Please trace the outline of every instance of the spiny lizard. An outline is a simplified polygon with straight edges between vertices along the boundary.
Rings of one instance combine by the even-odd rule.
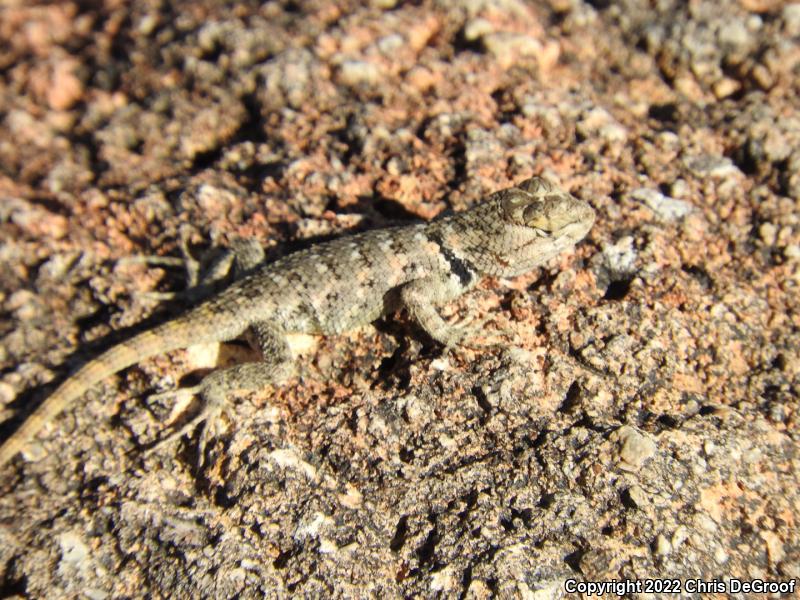
[[[223,342],[247,334],[263,355],[262,361],[242,364],[210,373],[196,386],[167,393],[173,395],[197,395],[204,404],[201,413],[169,440],[204,420],[204,429],[219,414],[228,393],[237,389],[258,389],[282,379],[291,369],[292,360],[287,333],[338,334],[403,307],[430,337],[450,348],[463,343],[475,330],[449,325],[435,309],[471,289],[484,276],[514,277],[529,271],[579,242],[594,224],[595,212],[589,205],[541,178],[531,178],[516,186],[495,193],[474,208],[423,224],[370,231],[314,246],[253,270],[228,288],[183,315],[117,345],[86,364],[54,391],[0,447],[0,467],[6,464],[39,431],[91,387],[108,376],[149,357],[201,342]]]

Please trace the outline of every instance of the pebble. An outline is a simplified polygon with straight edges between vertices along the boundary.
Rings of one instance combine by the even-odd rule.
[[[576,125],[576,131],[585,138],[597,136],[609,142],[623,142],[627,140],[628,133],[627,129],[616,121],[610,113],[602,108],[596,107],[587,112],[583,117]]]
[[[781,21],[782,19],[784,29],[788,35],[793,37],[800,36],[800,3],[794,3],[784,6],[781,15]]]
[[[381,81],[382,77],[381,71],[377,65],[363,61],[355,60],[346,60],[340,64],[339,80],[342,84],[350,86],[368,85],[372,86],[376,85]]]
[[[663,194],[656,190],[647,188],[641,188],[631,192],[631,197],[642,202],[660,218],[665,221],[676,221],[690,214],[694,209],[693,205],[687,202],[670,197]]]
[[[693,174],[699,177],[707,177],[724,178],[733,175],[742,175],[741,171],[737,168],[729,158],[723,156],[709,155],[700,155],[687,159],[685,164]]]
[[[487,50],[497,61],[502,68],[508,68],[512,66],[522,57],[538,57],[542,52],[542,45],[537,38],[529,36],[507,32],[498,32],[489,34],[483,36],[483,42]]]
[[[630,499],[638,508],[642,508],[648,505],[649,501],[648,497],[644,491],[641,487],[637,485],[632,485],[628,490],[628,495]]]
[[[634,241],[631,236],[625,236],[613,244],[607,244],[602,247],[602,255],[607,269],[616,275],[627,275],[635,273],[636,269],[635,265],[637,257],[637,253],[633,243]]]
[[[777,239],[777,227],[773,224],[769,222],[765,222],[760,225],[758,230],[761,240],[768,246],[773,246]]]
[[[654,441],[634,428],[626,425],[619,428],[613,435],[620,445],[619,452],[619,456],[621,460],[620,468],[632,471],[638,471],[644,463],[656,453],[657,447]]]
[[[800,245],[795,244],[791,244],[786,246],[783,253],[785,258],[789,260],[796,260],[800,259]]]
[[[464,37],[468,42],[473,42],[478,40],[494,31],[492,24],[488,20],[481,18],[476,18],[469,21],[464,28]]]
[[[672,551],[672,546],[670,542],[663,534],[659,534],[656,539],[655,548],[655,553],[659,556],[665,556],[669,555]]]
[[[16,395],[14,387],[7,383],[0,380],[0,404],[7,405],[15,399]]]

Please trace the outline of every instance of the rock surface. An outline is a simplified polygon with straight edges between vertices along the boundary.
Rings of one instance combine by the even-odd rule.
[[[261,239],[273,259],[318,239],[467,207],[484,195],[535,173],[550,176],[598,209],[599,219],[586,241],[545,268],[515,281],[489,281],[449,310],[453,317],[490,316],[487,328],[509,332],[503,349],[446,353],[413,334],[402,314],[337,339],[298,341],[300,375],[283,387],[232,399],[229,426],[218,433],[206,467],[198,472],[195,437],[144,456],[171,418],[174,406],[146,404],[147,396],[234,354],[192,350],[150,360],[96,387],[0,474],[0,587],[5,597],[337,597],[554,598],[566,596],[564,580],[683,578],[800,578],[798,411],[800,376],[800,118],[797,110],[800,20],[798,5],[766,0],[585,2],[578,0],[303,2],[160,1],[79,3],[9,1],[0,12],[0,308],[0,416],[3,436],[75,366],[121,338],[184,308],[181,301],[158,303],[146,292],[181,290],[181,272],[119,259],[152,254],[178,256],[182,234],[200,256],[242,235]]]

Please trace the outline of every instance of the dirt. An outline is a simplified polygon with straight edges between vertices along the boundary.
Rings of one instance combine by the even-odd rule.
[[[150,292],[183,291],[183,272],[123,258],[180,255],[181,236],[202,257],[242,236],[259,238],[272,259],[329,236],[461,210],[493,191],[539,173],[593,204],[599,219],[585,242],[545,267],[514,281],[490,280],[448,310],[451,317],[490,316],[486,329],[506,331],[508,342],[496,350],[446,352],[419,336],[402,313],[340,338],[305,340],[297,376],[286,385],[231,399],[230,413],[199,468],[195,435],[147,455],[144,450],[167,429],[176,407],[147,401],[148,395],[192,379],[217,362],[236,359],[240,349],[197,348],[150,360],[99,385],[56,421],[0,477],[0,588],[4,597],[92,598],[305,597],[568,598],[567,581],[742,580],[790,581],[800,577],[798,410],[800,379],[800,5],[768,0],[583,2],[579,0],[367,2],[31,2],[8,0],[0,15],[0,439],[78,365],[131,334],[183,310],[185,300],[157,301]]]

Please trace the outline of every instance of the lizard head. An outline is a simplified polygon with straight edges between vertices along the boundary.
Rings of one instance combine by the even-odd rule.
[[[493,265],[481,261],[484,273],[503,276],[514,276],[527,272],[574,245],[586,235],[595,221],[595,212],[589,204],[575,197],[542,177],[534,177],[492,195],[485,206],[489,212],[481,215],[480,220],[491,233],[483,237],[483,249],[486,256],[492,255]]]
[[[543,178],[533,177],[515,186],[494,193],[485,202],[470,209],[441,220],[432,226],[449,251],[483,275],[511,277],[527,272],[544,263],[584,238],[594,223],[596,213],[589,204],[575,197]]]
[[[503,212],[504,218],[508,224],[530,228],[540,237],[559,237],[567,234],[578,235],[576,241],[584,237],[594,222],[595,212],[587,203],[558,188],[547,180],[540,177],[535,177],[524,181],[517,186],[498,193],[498,200]]]

